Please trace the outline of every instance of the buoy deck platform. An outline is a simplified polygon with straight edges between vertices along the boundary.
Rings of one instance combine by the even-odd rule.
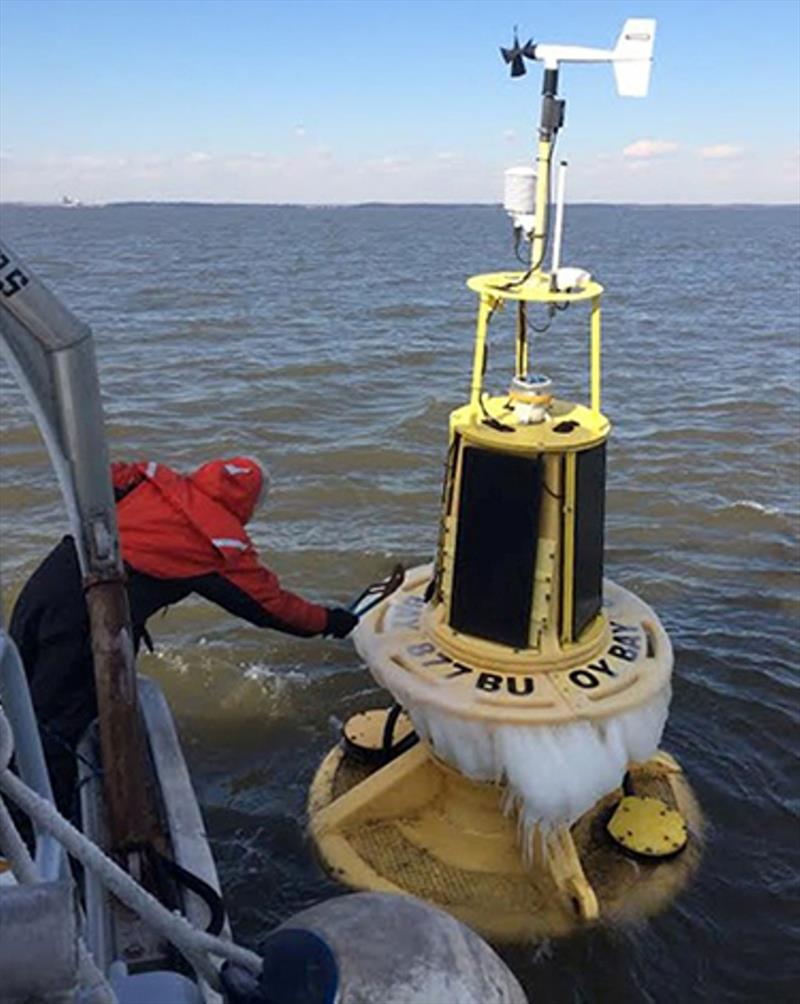
[[[701,859],[701,811],[676,760],[662,752],[644,764],[632,764],[624,788],[608,794],[569,829],[550,836],[545,853],[540,839],[529,862],[521,852],[516,819],[501,810],[502,793],[498,785],[470,781],[437,759],[423,741],[384,766],[375,766],[337,746],[325,757],[312,784],[308,803],[311,831],[325,867],[335,879],[354,889],[406,893],[438,905],[495,942],[514,943],[568,935],[596,921],[609,923],[633,921],[659,912],[688,882]],[[606,827],[625,796],[659,800],[684,819],[691,837],[681,852],[665,858],[634,856],[613,840]]]

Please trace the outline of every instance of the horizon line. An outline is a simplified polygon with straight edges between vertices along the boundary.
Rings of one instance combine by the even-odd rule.
[[[96,209],[139,206],[170,206],[288,208],[417,208],[421,207],[444,208],[476,207],[493,208],[502,208],[502,201],[443,202],[439,201],[397,201],[369,200],[361,202],[324,202],[304,201],[282,202],[230,201],[211,201],[199,199],[120,199],[103,202],[82,201],[8,200],[0,198],[0,207],[80,209]],[[775,208],[800,208],[800,200],[793,202],[668,202],[650,202],[590,200],[569,202],[569,206],[622,206],[646,208],[695,208],[702,207],[719,208],[752,207]]]

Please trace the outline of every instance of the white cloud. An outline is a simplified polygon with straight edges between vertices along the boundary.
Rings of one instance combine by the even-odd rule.
[[[305,127],[301,125],[297,125],[294,130],[294,134],[297,138],[301,139],[306,137],[307,131]]]
[[[659,157],[677,151],[679,147],[678,143],[670,140],[650,139],[640,139],[629,145],[623,149],[623,156],[630,158],[636,158],[643,159]]]
[[[411,159],[406,156],[385,156],[385,157],[368,161],[364,166],[367,171],[383,173],[394,173],[406,170],[411,167],[412,163]]]
[[[67,167],[74,170],[91,172],[111,170],[125,167],[128,163],[127,158],[118,156],[74,155],[65,158]],[[49,165],[58,163],[59,158],[45,158],[45,163]]]
[[[503,133],[503,137],[505,141],[511,143],[517,140],[517,132],[513,129],[506,129]]]
[[[701,158],[706,159],[734,159],[739,157],[745,152],[742,147],[729,144],[718,144],[702,147],[699,152]]]
[[[247,151],[115,154],[98,153],[25,155],[14,149],[14,156],[0,164],[0,196],[3,200],[57,203],[65,193],[86,204],[133,200],[324,204],[372,201],[405,202],[499,202],[502,197],[503,164],[500,152],[490,160],[473,151],[435,150],[412,157],[394,154],[363,161],[305,142],[290,152]],[[671,156],[634,157],[606,151],[575,158],[571,163],[569,193],[570,201],[665,203],[796,202],[800,193],[800,165],[794,145],[762,155],[757,150],[745,151],[746,161],[733,158],[700,158],[697,147],[683,147]]]

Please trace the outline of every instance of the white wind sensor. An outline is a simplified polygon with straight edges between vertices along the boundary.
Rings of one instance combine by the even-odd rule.
[[[647,95],[652,65],[652,55],[656,26],[656,19],[634,18],[626,20],[613,50],[560,44],[536,44],[526,48],[525,56],[544,63],[546,69],[557,70],[561,62],[612,62],[614,70],[618,95],[632,97],[643,97]]]

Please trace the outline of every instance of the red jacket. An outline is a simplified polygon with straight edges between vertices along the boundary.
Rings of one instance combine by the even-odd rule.
[[[278,577],[261,563],[244,527],[252,515],[262,488],[262,473],[257,463],[244,457],[210,461],[188,476],[181,475],[164,465],[153,462],[111,464],[114,489],[122,497],[117,506],[123,558],[133,569],[158,579],[187,579],[215,574],[257,604],[275,627],[283,626],[294,633],[312,635],[326,630],[327,609],[281,588]]]

